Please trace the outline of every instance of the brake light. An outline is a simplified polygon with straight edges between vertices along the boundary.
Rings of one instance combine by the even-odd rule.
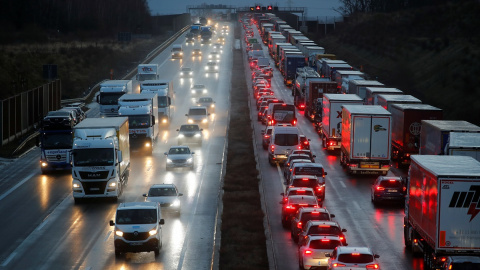
[[[385,190],[385,188],[383,187],[378,186],[377,188],[376,186],[376,190],[381,191]]]
[[[282,106],[286,106],[285,102],[284,104],[283,102]]]
[[[304,103],[303,105],[302,103],[300,106],[301,109],[304,109],[305,107]]]
[[[264,139],[265,138],[267,139],[271,137],[268,135],[264,135]]]
[[[322,189],[322,187],[320,186],[316,188],[318,189],[316,190],[321,191]]]
[[[275,145],[271,145],[270,150],[273,152],[275,148]]]
[[[295,125],[296,125],[297,121],[295,120],[293,120],[292,124]]]
[[[371,265],[367,265],[366,268],[367,269],[379,269],[379,268],[378,264],[369,264]]]
[[[340,267],[347,266],[345,264],[335,263],[331,266],[336,267]]]
[[[302,142],[306,145],[308,145],[310,143],[307,141]]]
[[[298,148],[299,151],[300,149],[301,151],[302,147],[300,144],[297,148]]]
[[[445,262],[446,261],[446,257],[442,257],[440,260],[442,261],[440,262]]]
[[[352,253],[352,256],[359,256],[361,254],[359,253]]]
[[[339,237],[342,242],[345,238],[342,236]],[[359,255],[357,252],[356,255]]]
[[[305,250],[305,255],[311,255],[312,253],[312,251],[310,250]]]
[[[295,208],[296,207],[292,205],[288,205],[287,204],[286,209],[294,210]]]
[[[302,178],[302,181],[308,181],[310,179],[308,178]]]
[[[323,239],[320,241],[325,242],[330,242],[330,240],[328,239]]]
[[[297,228],[301,229],[302,227],[302,222],[298,222],[297,224]]]
[[[405,192],[406,191],[406,187],[403,187],[403,191]]]
[[[318,215],[320,213],[318,212],[314,211],[310,213],[313,214]]]
[[[391,179],[390,178],[389,182],[395,182],[397,180]]]

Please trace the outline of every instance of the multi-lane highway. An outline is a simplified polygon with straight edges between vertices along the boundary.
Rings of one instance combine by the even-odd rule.
[[[44,175],[40,173],[39,162],[40,152],[37,147],[4,168],[0,180],[0,214],[1,218],[0,243],[0,269],[128,269],[132,268],[151,269],[210,269],[214,258],[217,209],[224,159],[229,109],[229,101],[232,58],[232,37],[228,35],[221,58],[219,72],[206,74],[204,70],[212,46],[201,46],[204,57],[194,60],[190,57],[193,45],[185,46],[183,34],[174,44],[183,44],[185,57],[181,60],[172,60],[169,47],[152,61],[160,66],[161,78],[173,80],[175,94],[173,119],[167,130],[161,131],[152,156],[132,152],[131,169],[128,185],[119,202],[143,201],[150,185],[157,183],[174,183],[181,193],[182,212],[180,216],[164,214],[163,247],[158,258],[152,253],[127,253],[125,258],[115,259],[113,241],[113,227],[109,227],[109,220],[114,218],[117,204],[99,199],[75,205],[71,192],[71,176],[69,172]],[[165,171],[165,153],[171,145],[177,145],[177,129],[187,121],[186,114],[190,106],[195,106],[196,97],[191,96],[190,88],[193,83],[205,84],[209,94],[216,102],[216,113],[210,116],[210,125],[204,131],[204,143],[200,146],[190,146],[195,153],[195,171],[183,170]],[[179,75],[180,66],[188,66],[194,69],[193,79],[181,79]],[[89,104],[88,118],[99,116],[98,104]]]
[[[41,174],[38,162],[40,155],[39,149],[35,148],[22,157],[4,167],[0,180],[0,214],[1,218],[0,243],[0,269],[129,269],[133,268],[150,269],[211,269],[215,249],[216,216],[224,162],[223,157],[228,122],[230,90],[232,59],[234,36],[230,34],[223,49],[218,74],[205,74],[206,56],[212,47],[202,46],[203,56],[201,60],[189,58],[193,46],[185,46],[184,60],[171,60],[169,47],[152,61],[159,64],[162,78],[171,78],[174,84],[175,94],[173,119],[169,129],[161,132],[152,156],[133,153],[130,179],[124,194],[118,202],[141,201],[149,186],[155,183],[174,183],[183,194],[182,201],[183,210],[180,217],[165,215],[165,224],[163,228],[163,247],[158,258],[152,253],[128,253],[125,258],[115,258],[112,231],[108,221],[114,218],[117,203],[99,200],[74,205],[71,190],[71,176],[68,172],[45,175]],[[324,204],[343,228],[347,229],[346,236],[350,246],[368,246],[381,256],[379,261],[383,269],[423,269],[423,261],[406,253],[403,244],[403,208],[399,206],[374,207],[370,200],[370,186],[375,178],[350,176],[340,167],[338,155],[328,155],[321,147],[321,142],[312,125],[302,114],[298,113],[298,127],[311,141],[311,148],[328,173],[326,187],[326,199]],[[261,144],[261,130],[265,127],[256,121],[257,113],[251,97],[251,118],[254,123],[254,144],[261,175],[262,200],[265,205],[270,267],[277,269],[298,269],[297,245],[290,239],[290,233],[281,226],[279,202],[285,187],[280,168],[268,165],[267,154]],[[209,128],[204,131],[204,143],[200,146],[191,146],[195,153],[195,168],[194,172],[177,170],[165,172],[165,152],[169,146],[176,144],[176,129],[186,121],[185,114],[195,99],[189,91],[193,83],[205,84],[209,92],[216,102],[216,114],[211,116]],[[284,86],[281,74],[275,69],[271,85],[275,95],[289,103],[293,102],[290,89]],[[180,79],[179,70],[182,65],[192,67],[195,73],[192,79]],[[98,116],[98,104],[89,104],[88,117]],[[251,88],[248,64],[245,56],[245,66],[247,85]],[[402,174],[406,172],[393,169],[391,173]],[[184,43],[184,34],[175,43]]]

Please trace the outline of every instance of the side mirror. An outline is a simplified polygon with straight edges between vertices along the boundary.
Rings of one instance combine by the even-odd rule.
[[[328,175],[328,173],[326,172],[324,172],[324,176]]]
[[[155,116],[152,115],[151,118],[152,125],[151,126],[155,125]]]
[[[183,193],[178,193],[178,196],[183,196]]]
[[[180,129],[176,129],[177,133],[179,130]]]
[[[330,214],[331,219],[332,218],[335,218],[335,215],[334,214]]]
[[[113,220],[110,220],[109,222],[110,226],[114,226],[115,224]]]
[[[199,130],[202,131],[203,131],[203,127],[202,129]]]
[[[160,219],[159,223],[160,225],[164,225],[165,224],[164,219]]]
[[[346,229],[342,229],[342,232],[347,232],[347,230]]]
[[[143,194],[143,197],[148,197],[147,194]]]
[[[97,103],[100,103],[100,95],[97,95],[96,98]]]
[[[170,106],[171,104],[171,98],[169,97],[167,97],[167,105]]]
[[[308,141],[311,141],[311,139],[308,139]]]
[[[284,196],[284,193],[280,193],[281,196]]]
[[[192,155],[196,153],[195,152],[191,152]]]
[[[374,254],[374,258],[379,258],[380,256],[378,254]]]
[[[168,153],[166,152],[164,152],[164,155],[168,155]]]
[[[122,150],[121,152],[120,149],[117,153],[118,157],[118,161],[120,164],[123,160]]]
[[[136,78],[137,81],[139,77],[139,76],[137,73]]]
[[[210,115],[210,113],[207,114]]]
[[[330,253],[325,253],[325,257],[331,257]]]
[[[316,155],[312,155],[313,158],[316,158]]]
[[[188,117],[188,114],[186,114],[184,115]]]

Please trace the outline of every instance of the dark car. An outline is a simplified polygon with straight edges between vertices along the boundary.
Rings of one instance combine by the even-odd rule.
[[[291,236],[294,242],[298,242],[298,237],[300,233],[308,222],[308,221],[312,220],[327,221],[331,221],[335,216],[334,214],[330,214],[326,208],[304,207],[306,208],[300,208],[295,215],[291,220]]]
[[[315,196],[297,195],[291,195],[285,200],[279,201],[283,205],[282,210],[281,219],[283,227],[286,228],[290,225],[291,219],[295,214],[298,209],[302,207],[315,207],[320,208],[317,202],[317,198]]]
[[[263,131],[262,132],[262,145],[264,150],[267,150],[270,143],[270,138],[273,130],[273,126],[267,126],[265,130]]]
[[[381,201],[392,201],[405,202],[406,188],[405,182],[403,177],[379,176],[372,185],[371,190],[371,201],[375,204]]]
[[[310,150],[310,139],[308,139],[305,135],[301,135],[299,136],[300,140],[300,144],[301,148],[306,150]]]
[[[177,128],[178,134],[178,144],[180,145],[188,143],[191,143],[202,144],[202,133],[203,129],[200,128],[198,124],[186,124],[181,126],[178,130]]]
[[[348,230],[342,229],[338,223],[334,221],[327,221],[309,220],[303,230],[299,233],[298,240],[298,244],[301,245],[308,235],[335,235],[339,236],[343,246],[347,246],[346,236],[343,234]]]

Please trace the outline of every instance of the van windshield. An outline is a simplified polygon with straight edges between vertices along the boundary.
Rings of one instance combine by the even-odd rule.
[[[297,175],[308,175],[323,176],[324,172],[323,168],[319,167],[307,166],[299,166],[294,169],[294,174]]]
[[[189,115],[205,115],[207,114],[205,109],[190,109],[189,111]]]
[[[275,140],[274,144],[280,146],[293,146],[298,144],[298,135],[296,134],[276,134],[275,136]]]
[[[155,224],[157,219],[156,209],[126,209],[124,210],[118,210],[117,212],[116,219],[116,223],[119,224]]]

